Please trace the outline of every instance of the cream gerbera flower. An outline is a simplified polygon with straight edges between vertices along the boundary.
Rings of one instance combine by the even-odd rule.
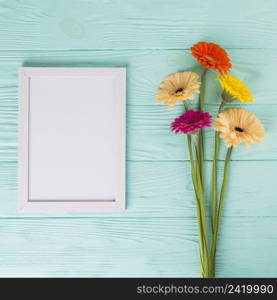
[[[185,101],[189,99],[194,99],[193,93],[199,93],[200,84],[201,83],[197,81],[199,77],[196,73],[192,72],[177,72],[166,77],[164,81],[160,84],[160,88],[155,95],[157,100],[165,103],[170,108],[174,107],[177,102],[181,102]]]
[[[224,91],[228,93],[231,97],[231,99],[235,100],[236,99],[243,103],[247,102],[245,101],[253,102],[253,97],[250,91],[242,81],[241,81],[236,77],[229,74],[224,74],[217,78],[219,81]]]
[[[222,111],[218,116],[214,125],[216,131],[220,132],[220,137],[223,138],[228,148],[232,146],[237,147],[241,143],[245,143],[248,149],[252,143],[259,143],[263,142],[264,138],[265,132],[264,128],[259,119],[252,113],[243,109],[237,108],[230,108]]]

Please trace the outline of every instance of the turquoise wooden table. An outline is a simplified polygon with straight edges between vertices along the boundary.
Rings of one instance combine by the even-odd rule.
[[[0,0],[0,276],[124,277],[149,276],[168,277],[199,277],[197,225],[196,212],[187,153],[185,149],[184,137],[171,134],[169,128],[170,121],[181,113],[181,106],[170,111],[163,105],[155,102],[155,92],[159,84],[166,75],[173,72],[195,68],[197,64],[191,57],[188,49],[195,43],[202,40],[215,42],[226,48],[234,64],[233,73],[248,84],[254,95],[256,103],[246,106],[261,118],[266,128],[267,134],[265,143],[248,151],[242,147],[234,153],[231,165],[231,178],[227,193],[222,222],[218,253],[218,277],[277,277],[277,199],[276,195],[277,147],[277,88],[276,81],[277,59],[277,0],[235,0],[231,1],[217,0],[151,0]],[[17,71],[20,66],[110,66],[126,66],[128,71],[127,116],[127,209],[124,213],[66,214],[22,214],[16,210],[18,82]],[[219,90],[207,90],[207,109],[214,112],[219,99]],[[208,173],[212,154],[208,149],[206,166]],[[207,143],[211,142],[212,136],[207,136]],[[213,76],[210,72],[208,80],[213,81]]]

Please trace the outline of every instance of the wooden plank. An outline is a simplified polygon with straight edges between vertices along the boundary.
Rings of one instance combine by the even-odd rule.
[[[33,219],[0,219],[0,232],[1,238],[0,249],[1,253],[0,264],[0,277],[7,277],[199,277],[199,269],[197,225],[195,218],[146,218],[134,219],[124,218],[120,219],[108,218],[95,219],[89,218],[80,220],[72,218],[59,219],[35,218]],[[277,262],[274,258],[276,253],[277,245],[275,229],[277,225],[277,218],[255,218],[223,218],[219,240],[217,269],[219,277],[276,277]]]
[[[222,2],[215,0],[208,0],[204,2],[200,0],[189,1],[177,0],[166,1],[156,0],[131,0],[125,1],[123,6],[120,0],[105,1],[91,0],[71,0],[69,6],[67,1],[42,0],[12,1],[1,1],[0,40],[1,49],[112,49],[126,48],[130,49],[153,48],[188,48],[199,40],[210,40],[220,43],[225,47],[246,48],[276,48],[277,43],[275,36],[277,25],[277,11],[275,1],[267,1],[262,3],[258,0],[234,0],[230,2],[225,2],[223,7]]]
[[[218,272],[218,277],[275,277],[277,268],[275,257],[277,248],[275,229],[271,228],[271,226],[275,226],[277,219],[275,218],[261,218],[257,217],[249,218],[243,218],[223,218],[220,235],[218,243],[217,268]],[[247,200],[246,196],[243,200]],[[262,197],[260,201],[264,201]]]
[[[196,68],[196,64],[189,54],[179,51],[154,51],[149,51],[27,51],[2,51],[0,57],[0,160],[15,159],[17,154],[17,108],[18,102],[17,98],[18,90],[17,70],[22,65],[45,66],[127,66],[128,70],[128,131],[128,158],[138,160],[178,160],[187,159],[187,154],[183,152],[183,142],[181,136],[176,137],[168,131],[169,123],[182,112],[182,106],[169,112],[164,105],[155,103],[155,92],[160,82],[166,74],[182,69]],[[276,159],[275,134],[275,115],[277,91],[273,72],[277,67],[277,51],[267,50],[264,55],[264,50],[231,50],[231,56],[238,60],[235,66],[234,73],[247,82],[253,91],[255,98],[255,105],[244,106],[257,113],[267,127],[267,137],[265,144],[260,147],[254,147],[250,152],[242,148],[234,153],[233,159]],[[219,102],[220,94],[219,84],[214,84],[215,73],[210,73],[208,77],[207,103],[211,105]],[[212,155],[209,147],[207,154],[207,159],[211,159]],[[213,112],[217,111],[215,106],[206,106]],[[134,105],[148,105],[151,107],[131,107]],[[208,134],[207,141],[213,140],[212,136]],[[260,104],[269,104],[265,108],[261,108]],[[252,63],[255,57],[255,64]]]
[[[127,164],[127,211],[120,213],[53,213],[49,214],[45,213],[23,213],[17,211],[16,192],[17,183],[16,162],[0,162],[0,217],[17,217],[48,216],[52,217],[77,216],[83,217],[88,216],[95,217],[112,216],[116,218],[121,217],[192,217],[196,216],[196,211],[193,187],[191,179],[189,162],[141,162],[129,161]],[[276,173],[277,165],[277,161],[232,161],[230,167],[230,173],[223,214],[226,216],[277,216],[276,188],[273,182]],[[211,162],[206,164],[206,203],[210,204],[210,198]],[[219,184],[221,183],[223,171],[223,161],[219,165]]]

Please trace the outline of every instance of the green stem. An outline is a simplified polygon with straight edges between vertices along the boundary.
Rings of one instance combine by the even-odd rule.
[[[207,234],[206,221],[205,210],[203,207],[202,187],[200,183],[199,178],[198,166],[197,159],[195,161],[194,158],[192,146],[191,135],[187,135],[189,154],[191,165],[192,180],[193,182],[196,200],[197,208],[198,229],[199,233],[200,252],[201,268],[201,277],[208,277],[209,273],[209,262],[208,247],[207,238],[208,238]]]
[[[206,216],[204,202],[203,176],[204,172],[204,157],[203,136],[201,131],[201,135],[199,137],[199,152],[197,148],[197,144],[194,140],[195,150],[195,160],[194,157],[194,153],[192,148],[192,144],[191,135],[187,135],[188,146],[191,165],[192,180],[193,182],[196,200],[197,208],[198,229],[199,233],[200,252],[201,270],[201,277],[208,277],[210,272],[209,267],[208,237],[206,221]],[[202,88],[202,92],[199,99],[199,105],[201,105],[203,111],[204,95],[204,91]],[[206,71],[205,69],[201,79],[204,80]],[[185,110],[188,111],[187,103],[184,102]],[[203,89],[205,86],[203,83]]]
[[[227,151],[225,160],[224,169],[224,174],[223,179],[220,196],[219,203],[218,211],[216,216],[215,225],[214,231],[212,237],[212,244],[210,258],[210,277],[215,277],[215,268],[216,252],[217,240],[220,222],[220,219],[222,214],[225,195],[227,183],[228,175],[229,163],[232,151],[232,147],[229,147]]]
[[[198,138],[198,153],[199,169],[199,173],[202,187],[203,193],[203,198],[204,196],[204,149],[204,133],[202,129],[199,131]],[[199,110],[203,111],[204,107],[205,97],[206,81],[206,77],[207,71],[209,69],[204,69],[202,74],[201,77],[201,83],[199,101]]]
[[[215,231],[216,218],[217,206],[217,162],[218,158],[219,142],[219,132],[217,132],[216,131],[215,136],[214,153],[212,171],[212,193],[211,197],[212,203],[212,233],[216,232]]]
[[[204,192],[203,183],[201,179],[201,172],[200,168],[201,168],[199,160],[197,159],[199,156],[199,151],[197,148],[197,140],[196,135],[193,135],[193,139],[194,143],[196,160],[195,161],[195,170],[196,182],[198,197],[198,201],[199,207],[201,214],[200,214],[203,233],[204,247],[204,262],[206,263],[205,267],[207,271],[208,269],[209,270],[209,250],[208,235],[206,219],[206,212],[204,198]],[[209,273],[210,272],[208,271],[208,274],[202,277],[207,277]]]
[[[198,154],[200,169],[200,177],[202,186],[204,187],[204,133],[202,128],[199,132],[198,145],[199,152]]]
[[[225,194],[226,190],[227,182],[228,177],[229,163],[230,160],[233,147],[229,147],[227,152],[225,160],[224,169],[224,175],[223,180],[220,197],[219,203],[218,216],[218,220],[221,216],[223,207]],[[218,223],[217,226],[217,230],[219,226],[219,224]]]
[[[216,231],[215,230],[216,215],[217,209],[217,164],[219,148],[219,132],[216,132],[215,134],[214,153],[213,159],[212,174],[212,192],[211,196],[212,202],[212,232]],[[217,115],[220,113],[226,103],[224,99],[225,98],[221,98],[223,99],[219,107],[219,109]]]
[[[209,271],[209,257],[208,248],[209,250],[208,241],[208,237],[206,219],[205,207],[204,198],[204,135],[201,129],[198,134],[198,142],[197,144],[195,140],[196,165],[195,172],[199,197],[198,203],[199,207],[201,222],[203,233],[203,241],[204,245],[203,254],[203,258],[205,265],[206,274],[202,274],[202,277],[208,277]],[[199,101],[199,110],[203,111],[204,107],[205,93],[205,82],[207,71],[209,69],[204,69],[201,78],[201,83]],[[198,144],[198,148],[197,145]]]
[[[189,109],[189,108],[186,102],[184,102],[185,111],[187,112]]]
[[[221,103],[219,108],[218,113],[219,114],[225,105],[226,103],[224,99],[224,97]]]

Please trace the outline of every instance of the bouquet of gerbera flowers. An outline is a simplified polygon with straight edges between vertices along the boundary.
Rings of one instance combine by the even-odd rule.
[[[189,155],[191,166],[192,181],[194,187],[197,211],[200,253],[201,277],[215,277],[216,273],[215,266],[217,242],[220,220],[222,213],[228,175],[228,171],[231,155],[233,148],[245,142],[247,149],[254,143],[261,143],[264,139],[265,130],[263,126],[257,117],[252,113],[242,108],[232,106],[228,108],[227,106],[235,101],[245,103],[246,101],[253,102],[253,97],[251,93],[244,83],[234,76],[229,73],[232,67],[230,60],[226,51],[217,44],[204,42],[199,42],[191,48],[191,53],[202,66],[201,80],[199,75],[192,71],[179,72],[167,76],[160,86],[160,88],[157,92],[157,100],[165,103],[169,108],[173,108],[177,102],[183,103],[185,111],[182,115],[174,120],[171,125],[171,130],[176,133],[181,133],[186,134]],[[204,112],[205,88],[205,80],[207,72],[210,69],[218,73],[217,79],[221,86],[222,90],[221,99],[217,113],[212,124],[212,116],[209,112]],[[215,130],[214,151],[212,171],[212,180],[211,195],[206,195],[205,190],[204,174],[205,170],[204,165],[205,160],[204,141],[204,132],[206,127],[211,127]],[[220,138],[223,139],[227,148],[225,161],[223,178],[220,191],[218,190],[217,173],[217,165],[220,142]],[[189,100],[193,100],[198,92],[199,96],[198,110],[194,110],[189,107]],[[208,200],[211,208],[211,230],[209,230],[206,208]]]

